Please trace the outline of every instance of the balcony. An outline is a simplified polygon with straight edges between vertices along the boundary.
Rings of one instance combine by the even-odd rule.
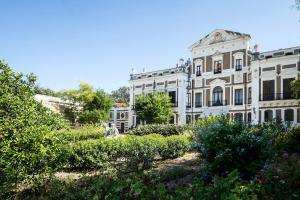
[[[235,100],[234,106],[235,105],[243,105],[243,101],[241,100]]]
[[[195,102],[195,108],[201,108],[202,106],[202,102]]]
[[[197,77],[202,75],[201,72],[202,71],[197,71],[196,74]]]
[[[222,73],[222,69],[220,68],[215,68],[214,70],[214,74],[218,74]]]
[[[224,106],[228,105],[227,100],[222,100],[220,101],[208,101],[208,107],[219,106]]]
[[[269,93],[261,95],[260,96],[260,101],[266,101],[281,100],[285,100],[294,99],[291,92],[288,92],[284,93]]]
[[[242,69],[242,65],[236,65],[235,68],[236,71],[241,71]]]
[[[178,102],[170,102],[172,103],[172,107],[178,107]]]

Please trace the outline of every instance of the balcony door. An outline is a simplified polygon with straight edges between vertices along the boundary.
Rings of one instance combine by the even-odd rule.
[[[270,100],[274,100],[274,80],[269,80],[267,81],[263,81],[263,100],[266,101]]]
[[[290,78],[286,79],[283,79],[283,99],[290,99],[292,98],[291,83],[294,79],[295,78]]]
[[[213,106],[219,106],[223,105],[223,89],[219,86],[218,86],[214,88],[213,91]]]

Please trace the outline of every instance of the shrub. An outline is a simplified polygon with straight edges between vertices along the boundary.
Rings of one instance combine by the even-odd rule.
[[[4,63],[0,60],[0,195],[2,190],[8,190],[16,186],[22,181],[30,181],[38,178],[50,170],[55,163],[58,140],[54,135],[49,132],[64,127],[64,121],[62,117],[46,108],[40,103],[34,100],[34,89],[36,77],[32,75],[25,76],[19,73],[14,72]]]
[[[251,175],[257,171],[273,153],[272,141],[274,133],[269,131],[269,126],[251,127],[239,122],[231,121],[224,116],[219,116],[212,119],[208,119],[199,126],[195,134],[196,146],[200,152],[203,159],[207,165],[209,171],[223,175],[227,172],[236,169],[244,175]]]
[[[300,153],[300,126],[296,127],[295,127],[287,131],[283,132],[280,133],[276,139],[276,144],[275,144],[279,151],[283,151],[283,150],[291,152],[296,152]]]
[[[178,125],[170,124],[166,125],[160,124],[148,124],[150,125],[146,125],[140,126],[129,131],[129,134],[136,135],[140,135],[140,136],[144,135],[153,134],[159,134],[164,136],[177,135],[182,134],[186,131],[189,130],[189,126],[187,125],[182,126]]]
[[[64,141],[70,141],[75,142],[83,140],[94,139],[98,139],[104,136],[105,129],[104,128],[99,126],[86,125],[78,128],[70,129],[64,129],[57,131],[56,130],[56,135],[62,139]]]
[[[190,144],[188,135],[184,135],[165,137],[155,134],[144,136],[127,136],[115,139],[103,138],[99,140],[90,140],[73,143],[68,147],[64,148],[69,152],[64,153],[69,155],[66,163],[72,168],[88,169],[95,168],[101,168],[109,166],[113,166],[121,170],[132,171],[148,168],[154,160],[160,158],[164,159],[177,157],[182,155],[189,150]]]

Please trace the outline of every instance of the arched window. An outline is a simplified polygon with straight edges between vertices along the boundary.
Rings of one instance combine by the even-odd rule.
[[[213,106],[218,106],[223,105],[223,89],[219,86],[218,86],[214,88],[213,91]]]
[[[286,109],[284,112],[284,117],[285,121],[290,121],[290,122],[294,121],[294,110],[292,109]]]
[[[243,114],[241,113],[235,113],[234,116],[234,120],[237,121],[242,122],[243,120]]]
[[[265,122],[269,122],[273,120],[273,111],[271,110],[267,110],[264,112],[265,116]]]
[[[249,112],[248,115],[248,120],[247,118],[248,122],[251,122],[252,121],[251,116],[251,112]]]

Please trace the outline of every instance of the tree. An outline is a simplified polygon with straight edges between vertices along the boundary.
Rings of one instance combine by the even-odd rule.
[[[108,115],[112,106],[112,100],[104,91],[100,89],[96,90],[90,85],[84,82],[80,82],[78,90],[71,89],[64,92],[64,98],[72,102],[73,106],[67,107],[64,112],[66,117],[72,122],[76,122],[76,118],[81,123],[91,124],[100,123],[108,119]]]
[[[54,113],[40,103],[34,100],[34,89],[36,78],[33,74],[25,75],[13,72],[6,63],[0,61],[0,198],[3,193],[13,187],[17,186],[19,182],[33,180],[44,176],[49,170],[55,166],[55,157],[57,138],[51,135],[51,131],[59,129],[65,126],[62,116]]]
[[[140,95],[136,97],[135,110],[137,114],[137,115],[141,120],[151,124],[152,123],[157,123],[161,124],[164,123],[168,123],[173,115],[172,109],[172,105],[170,97],[167,94],[163,93],[151,93],[144,95]]]
[[[112,91],[111,96],[114,102],[117,103],[124,103],[129,104],[129,97],[130,99],[129,91],[129,87],[124,86],[114,91]]]
[[[46,95],[49,96],[59,97],[62,95],[58,92],[56,92],[49,88],[46,88],[42,87],[38,84],[36,84],[34,88],[35,95],[36,94]]]
[[[298,10],[300,10],[300,0],[295,0],[295,8]]]
[[[292,89],[293,95],[296,99],[300,99],[300,78],[299,78],[295,80],[294,80],[291,85]]]

